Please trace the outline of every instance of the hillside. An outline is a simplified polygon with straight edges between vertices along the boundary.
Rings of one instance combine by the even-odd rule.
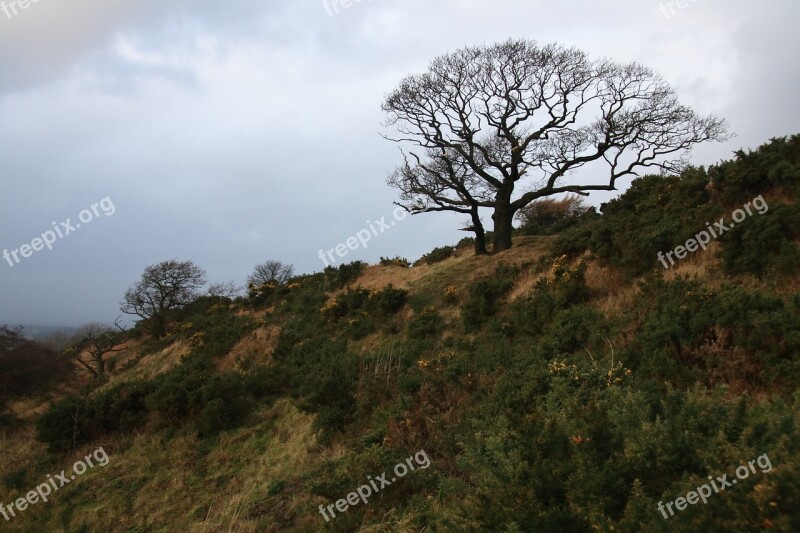
[[[100,385],[79,374],[30,396],[13,399],[0,419],[0,504],[13,503],[80,459],[104,449],[109,462],[88,470],[38,504],[0,523],[6,531],[363,531],[800,531],[800,394],[800,136],[776,140],[710,168],[690,168],[678,177],[644,176],[618,198],[548,234],[516,235],[511,249],[491,256],[474,256],[468,240],[411,266],[351,264],[253,289],[244,298],[203,297],[171,316],[167,337],[153,340],[138,325],[108,361],[109,379]]]

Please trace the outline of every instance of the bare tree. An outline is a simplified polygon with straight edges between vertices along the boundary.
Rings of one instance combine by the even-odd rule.
[[[395,127],[400,135],[386,139],[415,146],[424,152],[413,156],[416,165],[410,172],[429,172],[429,168],[441,168],[443,154],[455,153],[473,175],[465,180],[458,165],[429,184],[406,180],[389,181],[406,196],[426,196],[434,203],[443,201],[442,186],[474,209],[458,186],[464,184],[477,207],[491,209],[494,226],[493,252],[510,249],[515,212],[539,198],[569,192],[587,196],[590,191],[616,190],[616,181],[648,168],[675,173],[685,167],[690,149],[696,144],[711,140],[721,141],[729,138],[726,122],[713,116],[702,117],[678,102],[675,91],[658,74],[639,64],[619,64],[606,60],[590,60],[583,51],[558,45],[540,46],[530,40],[510,40],[493,46],[465,48],[435,59],[426,73],[409,76],[386,98],[382,107],[388,116],[386,125]],[[588,165],[606,169],[606,184],[568,183],[569,174]]]
[[[247,278],[248,284],[257,287],[272,282],[279,284],[285,284],[292,277],[294,269],[292,265],[282,263],[281,261],[269,260],[256,266],[253,273]]]
[[[106,324],[96,322],[85,324],[79,328],[73,337],[74,343],[66,352],[82,369],[92,375],[94,379],[103,380],[106,375],[106,363],[105,356],[108,354],[123,351],[125,347],[118,347],[123,340],[119,334],[125,332],[125,328],[119,324],[119,318],[114,323],[115,329]]]
[[[237,286],[234,281],[232,282],[216,283],[210,285],[207,291],[207,296],[232,299],[240,295],[243,287]]]
[[[123,313],[139,316],[145,321],[147,328],[155,338],[162,338],[166,332],[167,314],[170,310],[178,309],[193,302],[199,295],[199,291],[206,283],[206,274],[204,270],[194,265],[191,261],[180,262],[175,259],[146,267],[139,282],[127,290],[121,303],[121,309]]]

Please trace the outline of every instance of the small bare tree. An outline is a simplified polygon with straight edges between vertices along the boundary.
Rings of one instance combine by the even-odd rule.
[[[162,338],[166,332],[167,313],[172,310],[181,308],[195,301],[199,295],[199,291],[206,283],[206,272],[189,261],[182,262],[175,260],[170,260],[146,268],[140,280],[126,291],[120,309],[124,313],[138,316],[144,320],[147,328],[154,337]]]
[[[494,226],[493,253],[511,248],[514,214],[534,200],[563,193],[574,193],[587,196],[590,191],[615,190],[617,180],[651,169],[674,173],[685,167],[690,149],[699,142],[729,139],[726,122],[713,116],[701,117],[678,101],[675,91],[658,74],[639,64],[620,64],[605,60],[591,60],[583,51],[556,45],[540,46],[531,40],[510,40],[496,45],[467,48],[436,58],[425,73],[406,77],[386,98],[382,107],[388,117],[385,125],[395,127],[398,133],[386,139],[416,147],[415,166],[408,169],[408,158],[389,183],[400,190],[406,209],[433,203],[434,209],[473,213],[483,208],[491,209]],[[605,184],[575,183],[568,179],[573,172],[587,166],[605,174]],[[458,164],[445,165],[444,157]]]
[[[126,348],[118,346],[123,340],[120,334],[126,331],[124,327],[119,324],[120,319],[118,317],[114,324],[115,329],[106,324],[95,322],[86,324],[80,327],[73,337],[75,341],[71,347],[65,352],[85,371],[98,381],[106,378],[106,361],[105,356],[111,353],[120,352]]]
[[[242,291],[242,288],[231,281],[232,282],[216,283],[210,285],[207,291],[207,295],[213,297],[233,299],[240,295]]]
[[[261,286],[270,282],[274,282],[281,285],[286,283],[293,276],[294,268],[292,265],[273,260],[269,260],[256,266],[253,273],[247,279],[248,284],[257,287]]]

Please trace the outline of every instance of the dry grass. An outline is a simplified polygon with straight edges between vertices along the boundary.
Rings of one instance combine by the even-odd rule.
[[[704,251],[700,250],[687,256],[685,259],[677,261],[675,265],[663,272],[664,280],[671,281],[681,277],[686,277],[698,279],[705,281],[713,285],[718,285],[715,281],[722,278],[719,274],[721,261],[716,256],[720,248],[720,244],[715,241],[708,244],[708,249]]]
[[[135,380],[149,380],[177,366],[180,362],[181,358],[190,353],[191,347],[187,340],[180,340],[158,352],[139,357],[138,348],[125,353],[124,358],[125,362],[139,358],[138,362],[129,369],[111,375],[105,387],[109,387],[121,382],[127,382]],[[117,366],[118,369],[123,363],[119,362]]]
[[[27,425],[14,431],[0,431],[0,465],[0,474],[7,474],[10,472],[18,470],[30,462],[32,456],[42,454],[45,450],[47,446],[35,440],[35,431],[32,425]],[[5,488],[0,482],[0,502],[10,502],[9,493],[5,492]]]
[[[549,246],[551,239],[546,237],[519,237],[514,239],[514,247],[506,251],[490,256],[475,256],[471,251],[460,256],[451,258],[443,262],[431,265],[434,269],[430,274],[412,285],[412,290],[422,292],[433,291],[437,293],[447,286],[455,287],[460,293],[465,294],[468,287],[477,279],[492,276],[500,264],[515,265],[520,265],[534,262],[549,252]]]
[[[619,288],[617,291],[611,292],[604,298],[598,299],[593,302],[593,306],[607,318],[617,317],[621,316],[626,312],[632,309],[635,305],[639,296],[640,290],[636,284],[632,284]]]
[[[38,416],[45,413],[49,408],[49,402],[45,400],[37,398],[27,398],[9,402],[8,409],[14,416],[22,420],[32,420]]]
[[[514,286],[508,296],[508,301],[512,302],[519,298],[528,294],[533,290],[538,280],[547,277],[543,274],[535,274],[529,271],[522,274],[516,281]]]
[[[412,292],[443,289],[448,286],[464,289],[477,279],[492,275],[500,264],[518,265],[534,261],[549,252],[550,237],[516,237],[512,249],[490,256],[475,256],[471,248],[458,249],[452,257],[432,265],[424,264],[408,268],[374,265],[368,266],[353,285],[371,289],[380,290],[391,284],[398,288],[404,288]]]
[[[322,461],[341,457],[345,450],[329,449],[320,454],[317,450],[317,443],[312,428],[313,416],[299,412],[288,400],[280,400],[271,407],[259,412],[259,419],[273,423],[269,445],[261,452],[250,456],[243,466],[240,454],[231,452],[247,449],[259,440],[259,427],[245,429],[222,437],[220,443],[207,457],[209,463],[215,465],[215,470],[236,472],[236,476],[227,483],[226,487],[215,495],[205,514],[206,518],[202,523],[194,522],[190,527],[190,531],[230,531],[253,532],[259,531],[254,518],[266,514],[276,522],[293,515],[301,516],[300,520],[310,526],[318,526],[314,519],[319,518],[302,511],[309,501],[301,494],[296,494],[281,508],[266,508],[260,504],[274,483],[294,479],[298,472],[307,472]],[[294,492],[297,488],[287,485],[286,492]],[[278,531],[276,524],[270,531]],[[249,511],[249,516],[245,516],[244,510]]]
[[[280,327],[273,325],[269,325],[257,329],[247,335],[238,342],[235,347],[218,362],[218,369],[221,371],[230,371],[236,369],[239,360],[248,357],[252,357],[254,362],[258,364],[267,364],[271,361],[272,353],[277,343],[280,332]]]
[[[609,297],[623,290],[627,284],[625,276],[612,266],[605,266],[594,260],[589,260],[586,265],[585,276],[586,285],[594,297]]]
[[[414,283],[428,276],[444,263],[451,263],[459,260],[455,258],[451,258],[441,263],[433,265],[421,265],[408,268],[399,267],[394,265],[390,266],[372,265],[365,268],[363,273],[356,281],[353,285],[359,285],[365,288],[379,290],[384,288],[391,284],[397,288],[402,288],[407,289]]]

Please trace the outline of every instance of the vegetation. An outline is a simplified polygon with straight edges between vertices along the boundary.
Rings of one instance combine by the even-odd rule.
[[[170,312],[188,305],[198,297],[198,290],[206,284],[205,271],[195,265],[190,261],[180,262],[175,259],[146,267],[140,281],[126,291],[120,308],[123,313],[137,316],[143,319],[144,327],[157,339],[165,335]]]
[[[273,283],[280,285],[288,282],[292,277],[294,270],[293,265],[285,264],[279,261],[270,260],[255,266],[253,273],[247,278],[248,286],[258,287],[266,284]]]
[[[562,232],[567,229],[576,225],[586,215],[595,213],[594,208],[585,205],[580,196],[574,195],[569,195],[560,199],[544,198],[532,202],[517,213],[517,220],[521,223],[519,233],[525,235],[551,235]]]
[[[421,257],[417,262],[420,264],[434,264],[445,260],[451,257],[455,251],[455,247],[451,246],[444,246],[442,247],[438,247]]]
[[[18,417],[0,429],[17,461],[0,463],[0,501],[11,501],[40,480],[100,443],[113,450],[109,466],[60,491],[52,501],[10,524],[20,530],[154,530],[191,529],[261,531],[721,531],[798,530],[800,522],[794,503],[800,491],[800,271],[796,267],[796,199],[800,194],[800,137],[781,139],[709,169],[691,168],[676,177],[645,176],[599,211],[571,218],[555,237],[519,236],[510,253],[482,258],[461,253],[417,279],[415,269],[383,268],[387,282],[376,288],[372,270],[358,262],[268,285],[244,299],[202,296],[170,313],[162,339],[128,331],[127,365],[108,369],[107,383],[60,380],[69,393],[53,394],[53,380],[29,380],[12,398],[41,396],[44,414]],[[667,273],[656,260],[656,253],[673,247],[757,195],[763,195],[770,207]],[[409,474],[370,500],[327,522],[317,512],[423,448],[432,466]],[[767,453],[772,466],[665,520],[656,506],[686,495],[711,477],[727,474]],[[13,330],[4,330],[0,366],[22,341]],[[34,366],[12,371],[45,376],[49,370]],[[32,449],[29,434],[34,418],[37,440]]]
[[[411,266],[409,261],[407,259],[397,256],[394,258],[381,257],[379,264],[382,266],[398,266],[402,268],[408,268]]]

